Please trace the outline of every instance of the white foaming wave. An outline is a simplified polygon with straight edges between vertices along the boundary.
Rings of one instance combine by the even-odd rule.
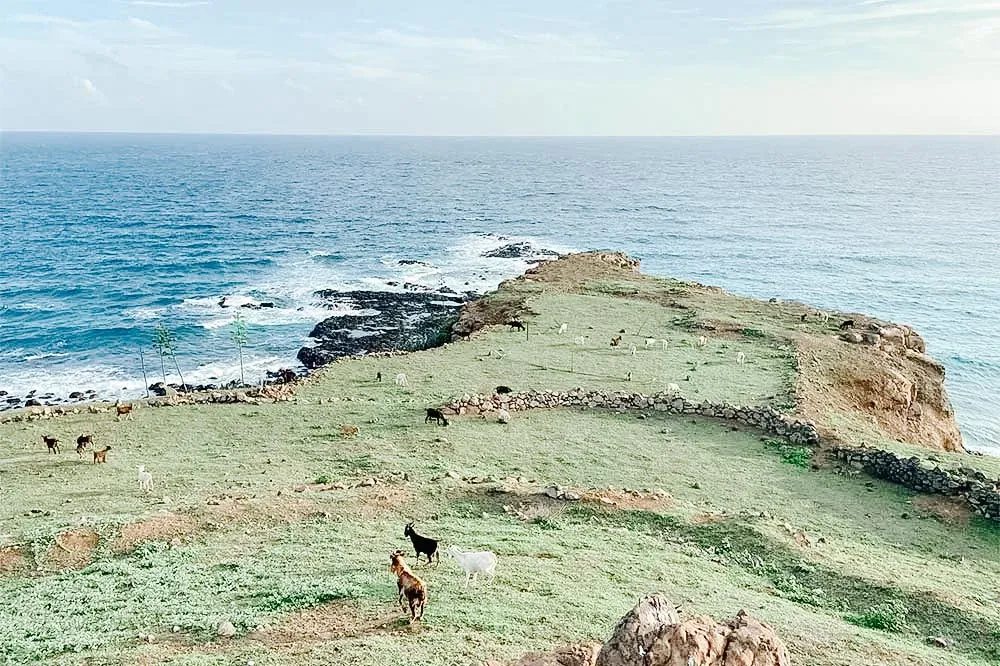
[[[23,361],[36,361],[46,359],[69,357],[70,353],[58,353],[52,352],[50,353],[29,354],[22,357]]]
[[[126,317],[136,321],[146,321],[158,319],[166,312],[166,308],[135,308],[125,310],[122,314]]]

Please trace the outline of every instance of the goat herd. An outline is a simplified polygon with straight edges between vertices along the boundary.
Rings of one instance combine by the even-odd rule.
[[[405,553],[401,550],[396,550],[390,554],[390,572],[397,576],[398,603],[405,611],[408,605],[411,621],[421,619],[428,596],[426,584],[415,574],[404,561]],[[482,573],[493,580],[498,557],[490,551],[462,551],[454,545],[445,550],[446,554],[453,558],[466,573],[465,588]],[[411,521],[404,527],[404,536],[409,538],[415,552],[415,558],[418,563],[421,555],[425,555],[428,566],[431,562],[440,563],[439,540],[417,534]]]

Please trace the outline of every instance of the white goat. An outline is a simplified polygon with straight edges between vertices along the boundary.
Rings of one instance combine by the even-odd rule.
[[[140,465],[138,468],[138,475],[139,489],[145,491],[152,491],[152,486],[153,478],[151,473],[145,470],[144,466]]]
[[[660,341],[662,345],[662,350],[667,350],[668,346],[668,340],[666,339],[661,339]]]
[[[649,347],[653,346],[657,344],[658,340],[654,338],[648,338],[644,339],[645,347]]]
[[[495,568],[497,564],[497,556],[490,551],[470,552],[463,552],[454,545],[445,550],[445,554],[452,557],[466,573],[466,589],[471,581],[477,580],[478,574],[483,573],[489,576],[491,583],[495,576]]]
[[[567,332],[568,328],[568,323],[562,323],[559,328],[558,331],[559,334],[563,334]]]
[[[407,377],[405,373],[399,373],[395,376],[394,381],[395,385],[402,387],[408,387],[408,382]]]
[[[635,345],[631,343],[629,350],[630,354],[634,356],[636,355],[637,349]]]
[[[741,352],[738,353],[736,360],[738,365],[742,366],[744,365],[746,361],[746,357],[745,353],[741,351]]]
[[[511,419],[511,415],[508,410],[500,407],[497,411],[497,419],[499,423],[505,424],[509,423]]]
[[[674,394],[680,394],[680,387],[675,383],[668,383],[666,388],[667,392]]]
[[[701,347],[705,347],[707,344],[707,337],[703,335],[699,337],[698,344]]]
[[[574,341],[576,345],[577,344],[580,345],[584,345],[585,343],[585,336],[577,336]]]

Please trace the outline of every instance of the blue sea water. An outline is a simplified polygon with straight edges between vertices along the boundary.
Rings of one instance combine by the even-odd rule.
[[[143,386],[136,352],[141,345],[152,362],[152,327],[164,321],[179,335],[178,357],[187,382],[225,381],[239,376],[228,328],[233,313],[216,302],[274,301],[274,310],[244,310],[250,325],[248,380],[271,368],[291,365],[313,324],[329,314],[311,296],[316,288],[386,288],[390,280],[482,290],[525,268],[519,260],[483,259],[480,253],[505,243],[498,235],[558,250],[615,248],[642,258],[644,271],[712,283],[749,296],[797,299],[825,308],[859,311],[914,325],[948,369],[948,385],[967,444],[1000,453],[1000,350],[993,336],[1000,326],[1000,138],[769,138],[535,139],[220,136],[0,133],[0,388],[21,395],[34,388],[62,395],[92,387],[109,397],[135,395]],[[431,266],[398,264],[401,259],[421,259]]]

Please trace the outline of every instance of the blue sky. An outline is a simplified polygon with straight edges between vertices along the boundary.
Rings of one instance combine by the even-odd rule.
[[[487,5],[471,1],[211,0],[6,0],[0,8],[0,129],[471,135],[604,135],[1000,133],[1000,0],[705,0],[508,0]]]

